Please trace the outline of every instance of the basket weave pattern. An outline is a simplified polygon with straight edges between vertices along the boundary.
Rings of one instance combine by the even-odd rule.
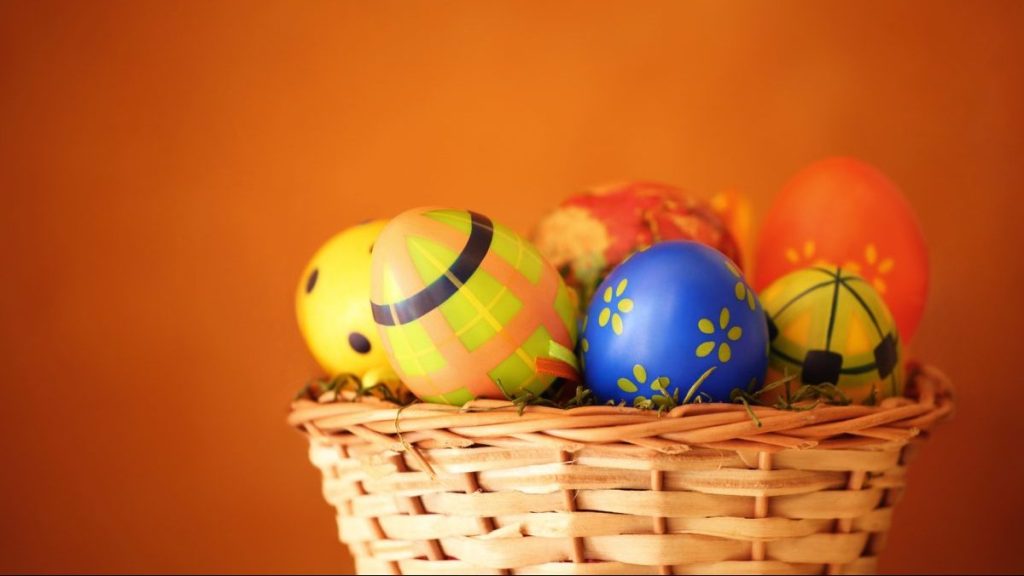
[[[873,572],[904,485],[906,462],[925,431],[952,412],[947,380],[934,369],[920,368],[911,379],[914,398],[889,398],[878,406],[821,406],[805,412],[752,408],[762,423],[759,428],[742,405],[693,403],[664,414],[598,405],[567,410],[530,406],[522,414],[507,401],[475,401],[464,409],[422,403],[403,408],[371,398],[357,402],[297,401],[288,421],[309,435],[311,461],[323,472],[323,495],[337,510],[340,536],[355,557],[357,570],[364,574],[642,574],[744,573],[841,574]]]

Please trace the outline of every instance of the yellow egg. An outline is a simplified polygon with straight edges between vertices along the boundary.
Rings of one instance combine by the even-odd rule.
[[[370,306],[370,256],[374,243],[387,221],[375,220],[349,228],[331,238],[315,253],[299,281],[296,292],[296,311],[299,327],[315,359],[330,376],[350,372],[361,377],[365,386],[396,380],[380,341]]]

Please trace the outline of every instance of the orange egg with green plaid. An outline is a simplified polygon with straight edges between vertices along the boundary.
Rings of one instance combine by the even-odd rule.
[[[405,384],[418,397],[427,402],[460,405],[475,398],[510,398],[541,393],[557,378],[551,371],[538,368],[548,360],[572,365],[576,333],[576,308],[559,273],[522,236],[482,215],[464,210],[421,208],[401,213],[382,231],[373,248],[371,270],[371,310],[388,357]]]

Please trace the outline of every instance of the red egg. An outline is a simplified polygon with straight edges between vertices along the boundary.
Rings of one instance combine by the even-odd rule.
[[[760,233],[753,277],[755,289],[761,290],[776,279],[796,269],[822,263],[841,266],[862,276],[879,292],[892,313],[898,328],[905,341],[911,340],[922,316],[928,288],[928,254],[921,228],[910,205],[897,186],[875,167],[853,158],[829,158],[806,167],[789,181],[771,206]]]
[[[560,271],[579,296],[584,309],[597,286],[612,269],[632,254],[664,240],[694,240],[715,248],[742,266],[738,246],[722,218],[709,204],[678,188],[654,182],[632,181],[596,187],[567,199],[538,224],[533,239],[540,252]],[[732,199],[735,206],[721,206],[722,213],[731,214],[740,210],[740,196]]]

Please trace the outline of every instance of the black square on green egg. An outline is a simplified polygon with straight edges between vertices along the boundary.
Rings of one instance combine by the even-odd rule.
[[[877,370],[881,378],[886,378],[893,372],[898,362],[898,351],[896,341],[892,333],[888,333],[883,339],[875,348],[874,353]]]
[[[802,370],[802,381],[807,384],[838,383],[843,359],[840,354],[825,350],[809,350],[806,355]]]

